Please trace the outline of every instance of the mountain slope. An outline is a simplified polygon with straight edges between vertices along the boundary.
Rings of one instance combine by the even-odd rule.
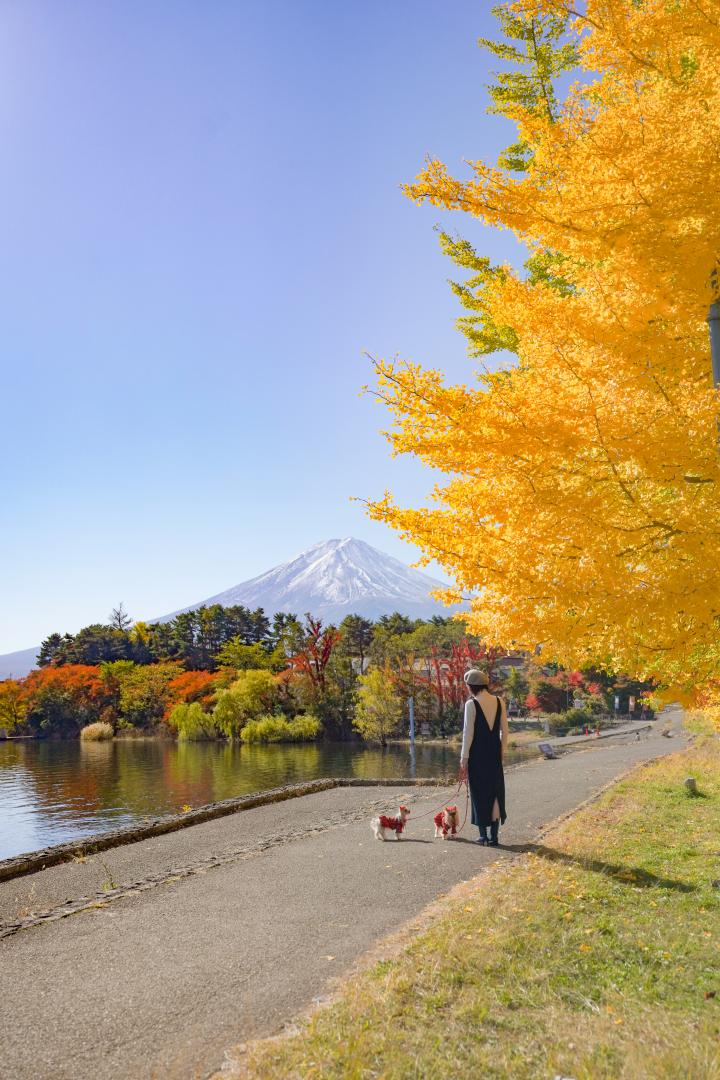
[[[0,655],[0,680],[11,678],[21,678],[28,674],[35,666],[37,656],[41,646],[37,646],[7,654]]]
[[[227,606],[241,604],[252,609],[262,607],[269,616],[278,611],[293,612],[300,615],[309,612],[327,621],[336,622],[352,613],[374,618],[397,611],[415,618],[428,618],[438,614],[449,614],[449,610],[431,597],[430,593],[444,584],[355,538],[332,539],[315,545],[293,559],[263,574],[180,610],[187,611],[212,604]],[[166,621],[181,612],[176,611],[155,621]]]
[[[326,541],[315,545],[288,562],[223,592],[151,621],[166,622],[178,614],[216,603],[225,606],[240,604],[252,609],[262,607],[270,617],[277,611],[291,612],[301,616],[308,612],[328,623],[339,623],[347,614],[357,614],[373,620],[396,611],[413,618],[429,618],[436,614],[449,615],[453,610],[432,599],[430,593],[444,584],[353,537]],[[22,677],[34,668],[39,646],[0,656],[0,679]]]

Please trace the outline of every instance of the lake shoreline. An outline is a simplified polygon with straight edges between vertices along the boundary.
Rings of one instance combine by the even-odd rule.
[[[209,804],[183,812],[171,814],[118,829],[97,833],[85,838],[25,853],[0,860],[0,882],[16,879],[59,864],[79,859],[102,851],[173,832],[199,824],[261,806],[285,801],[337,788],[348,787],[448,787],[457,782],[450,777],[424,778],[398,777],[378,778],[326,777],[298,784],[267,790]]]
[[[323,742],[276,744],[255,744],[182,741],[148,736],[101,741],[44,739],[0,742],[0,860],[68,844],[76,845],[98,835],[260,792],[329,777],[367,778],[413,776],[429,778],[449,776],[457,771],[457,753],[451,746],[416,746],[414,753],[402,745],[382,749],[357,742]]]
[[[26,876],[49,867],[79,859],[96,853],[187,828],[191,826],[258,807],[301,797],[334,788],[383,787],[417,788],[458,786],[457,776],[450,774],[431,776],[360,777],[348,776],[322,777],[268,789],[264,789],[178,811],[145,817],[125,826],[99,831],[64,842],[25,852],[14,854],[0,860],[0,882]],[[518,754],[505,767],[505,773],[523,766],[537,756],[526,751],[530,748],[520,748],[527,752]],[[92,743],[93,750],[99,745],[109,745]]]

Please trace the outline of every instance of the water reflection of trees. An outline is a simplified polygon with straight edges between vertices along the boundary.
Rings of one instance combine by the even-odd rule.
[[[257,791],[325,776],[350,776],[362,779],[412,775],[409,747],[368,748],[346,743],[322,743],[243,746],[238,743],[201,743],[127,739],[110,742],[37,742],[0,744],[0,847],[7,851],[11,828],[7,819],[20,808],[36,817],[40,836],[44,830],[48,842],[58,843],[132,819],[152,816]],[[417,776],[448,776],[456,770],[457,747],[417,744],[414,771]]]

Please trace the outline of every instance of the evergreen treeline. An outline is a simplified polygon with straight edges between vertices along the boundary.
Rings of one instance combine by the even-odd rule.
[[[121,607],[115,610],[109,624],[91,624],[74,635],[54,633],[42,642],[37,666],[76,664],[97,664],[105,661],[130,660],[141,665],[166,661],[180,661],[186,670],[214,670],[222,664],[218,657],[223,647],[230,641],[245,645],[260,645],[271,651],[291,629],[301,626],[296,617],[278,613],[271,622],[261,608],[252,611],[243,606],[224,607],[218,604],[179,614],[174,618],[161,623],[132,623]]]
[[[253,611],[241,605],[226,607],[216,604],[180,614],[162,623],[132,622],[120,604],[108,624],[91,624],[73,635],[54,633],[43,641],[38,658],[38,667],[78,664],[96,665],[105,661],[129,660],[142,665],[176,660],[186,670],[214,670],[227,666],[250,666],[240,660],[257,658],[264,654],[280,663],[303,645],[306,623],[293,613],[277,613],[270,620],[261,607]],[[462,624],[436,615],[431,620],[411,619],[397,612],[373,622],[359,615],[347,615],[338,628],[349,651],[363,662],[369,656],[392,651],[394,638],[404,638],[403,644],[422,649],[432,644],[439,646],[461,639],[465,633]]]

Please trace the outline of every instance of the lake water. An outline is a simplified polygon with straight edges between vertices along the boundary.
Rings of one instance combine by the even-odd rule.
[[[249,747],[227,743],[194,743],[147,739],[125,740],[101,743],[0,740],[0,859],[57,844],[159,815],[244,794],[325,776],[384,777],[444,777],[457,773],[458,746],[417,744],[414,763],[407,746],[393,746],[383,750],[348,743],[322,743]]]

